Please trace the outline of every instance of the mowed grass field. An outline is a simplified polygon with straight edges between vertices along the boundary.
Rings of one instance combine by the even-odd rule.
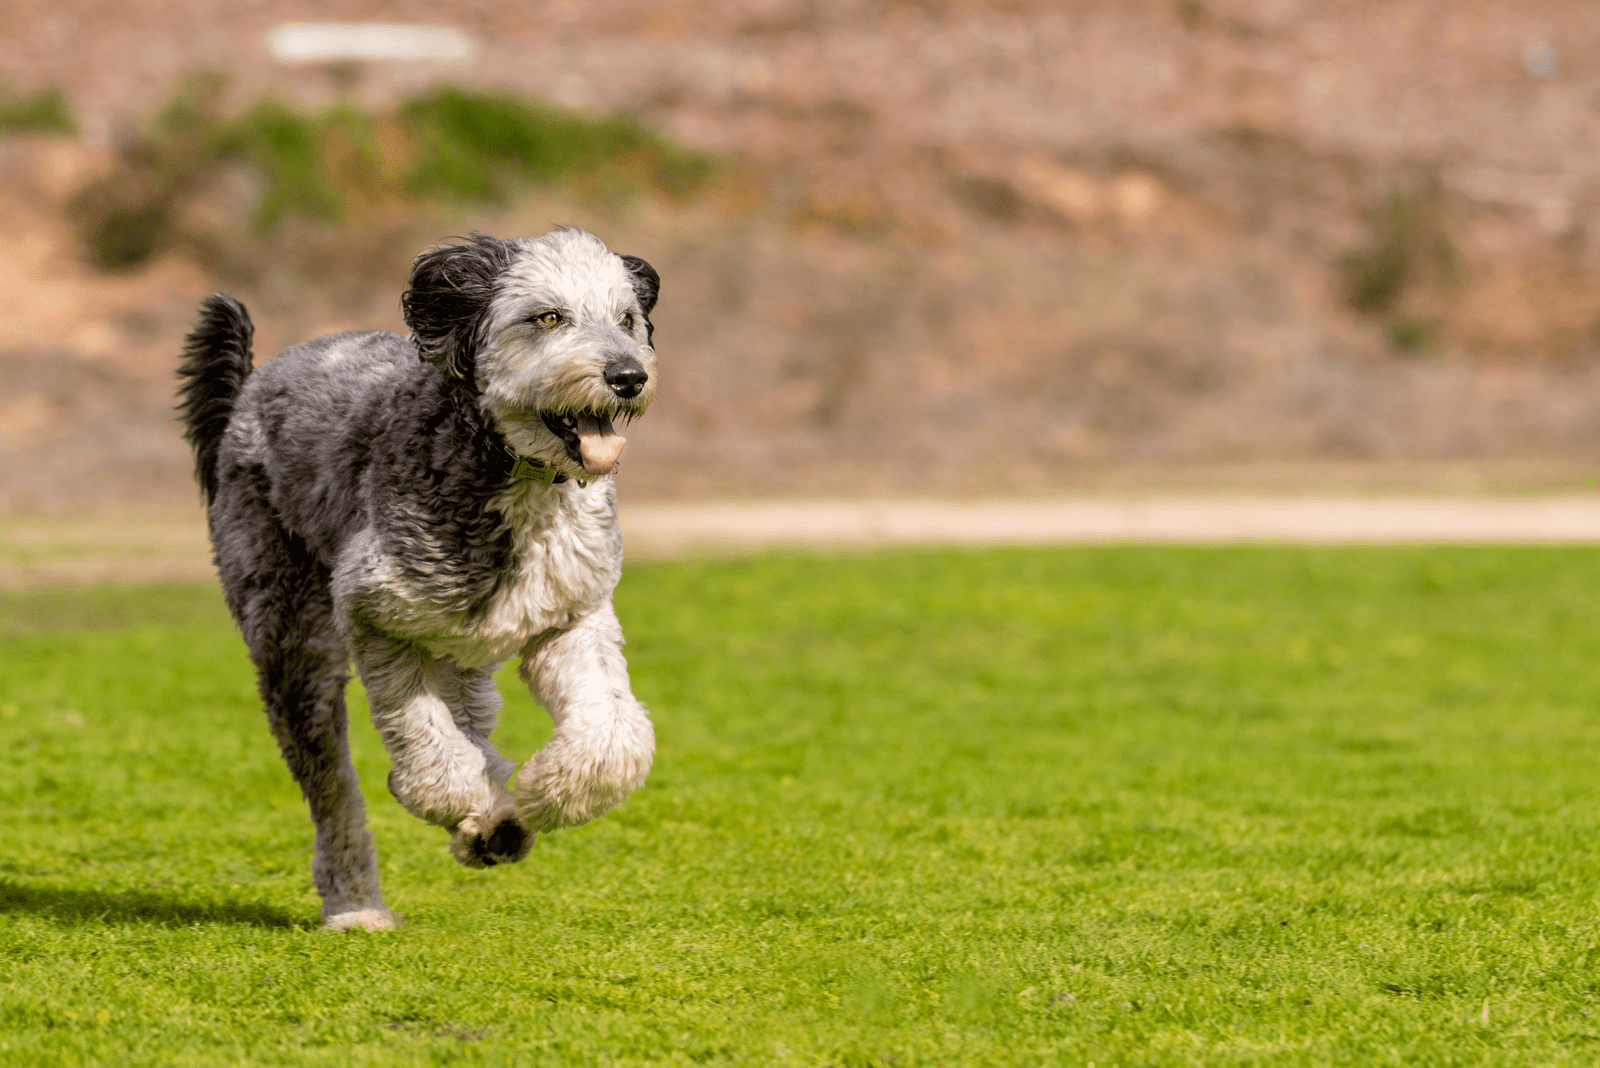
[[[1115,548],[759,556],[629,566],[618,594],[636,690],[654,712],[660,749],[649,784],[625,806],[589,826],[542,837],[522,865],[474,873],[447,858],[444,833],[406,816],[383,788],[386,761],[352,684],[353,731],[390,903],[409,923],[393,934],[318,931],[308,817],[265,727],[242,646],[210,586],[10,593],[0,600],[0,1063],[8,1065],[1218,1065],[1594,1065],[1600,1056],[1600,550],[1581,548]],[[548,723],[507,670],[508,707],[496,739],[520,760],[542,742]]]

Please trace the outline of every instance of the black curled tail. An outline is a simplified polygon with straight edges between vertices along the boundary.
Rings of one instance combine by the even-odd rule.
[[[254,327],[245,308],[235,299],[219,292],[202,303],[199,321],[186,339],[183,360],[178,371],[181,380],[179,410],[185,429],[185,437],[194,450],[196,478],[208,503],[215,495],[217,487],[217,454],[236,399],[252,368],[251,343]]]

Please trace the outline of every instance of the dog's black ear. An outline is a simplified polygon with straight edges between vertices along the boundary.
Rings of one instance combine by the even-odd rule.
[[[660,285],[659,275],[649,263],[638,257],[630,255],[621,255],[622,260],[631,277],[633,287],[642,309],[647,316],[651,312],[657,301]]]
[[[472,381],[478,347],[482,344],[486,315],[498,279],[509,267],[514,257],[514,245],[474,231],[465,244],[439,246],[418,256],[413,265],[407,290],[400,299],[406,324],[413,330],[421,356],[437,365],[444,374]]]

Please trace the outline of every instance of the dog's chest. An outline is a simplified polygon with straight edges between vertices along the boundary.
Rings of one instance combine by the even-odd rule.
[[[609,488],[591,487],[587,491],[513,490],[498,505],[510,524],[513,546],[511,573],[501,577],[490,600],[469,611],[442,611],[414,621],[421,625],[413,636],[432,653],[468,668],[497,664],[518,653],[531,637],[552,629],[565,629],[608,599],[620,575],[621,548]]]

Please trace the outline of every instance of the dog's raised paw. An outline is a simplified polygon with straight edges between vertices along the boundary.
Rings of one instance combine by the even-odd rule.
[[[529,853],[535,838],[535,833],[525,827],[512,815],[507,814],[486,830],[480,830],[476,821],[465,820],[452,837],[449,849],[457,861],[467,867],[481,868],[520,861]]]
[[[381,907],[363,909],[335,914],[325,918],[323,926],[325,930],[334,931],[364,930],[371,931],[381,931],[394,929],[403,923],[403,918],[390,910]]]

